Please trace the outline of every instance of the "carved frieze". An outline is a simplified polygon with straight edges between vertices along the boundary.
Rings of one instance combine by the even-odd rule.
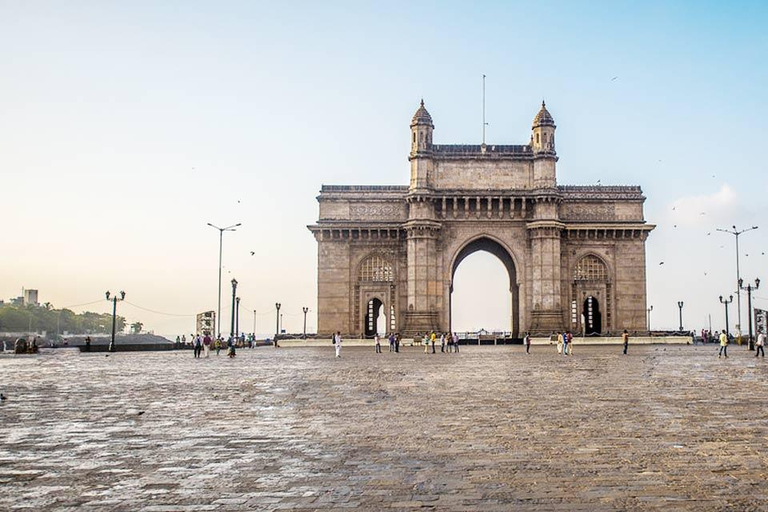
[[[359,203],[350,205],[350,215],[351,219],[378,220],[401,220],[405,219],[405,209],[403,204],[393,203]]]
[[[585,204],[566,204],[561,207],[561,218],[564,220],[569,220],[608,221],[615,220],[615,205],[610,203],[603,203]]]

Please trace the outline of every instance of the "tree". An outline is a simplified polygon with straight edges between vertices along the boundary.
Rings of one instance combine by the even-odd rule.
[[[144,324],[142,322],[138,321],[131,324],[131,330],[134,334],[138,334],[140,333],[142,329]]]

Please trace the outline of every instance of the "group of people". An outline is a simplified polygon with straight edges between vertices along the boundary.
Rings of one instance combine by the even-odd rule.
[[[424,354],[429,353],[429,349],[431,344],[431,353],[436,354],[436,345],[439,339],[441,353],[459,352],[459,336],[455,333],[441,333],[439,334],[433,331],[423,338],[424,348]]]
[[[208,358],[212,350],[216,350],[216,355],[219,356],[221,350],[224,346],[224,343],[221,337],[214,339],[207,332],[202,335],[198,334],[192,338],[192,343],[194,358],[200,358],[204,352],[206,358]],[[227,356],[233,359],[236,355],[237,339],[230,336],[226,343],[227,349]],[[177,342],[181,341],[177,336]],[[182,343],[186,343],[186,339],[184,339]]]
[[[389,345],[389,352],[399,353],[402,338],[400,333],[390,333],[387,338]],[[374,337],[374,343],[375,353],[382,354],[381,343],[382,337],[377,333]]]

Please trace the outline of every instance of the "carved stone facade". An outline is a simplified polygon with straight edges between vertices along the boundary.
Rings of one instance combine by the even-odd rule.
[[[336,331],[355,336],[384,331],[411,334],[429,331],[450,331],[453,278],[460,262],[475,251],[487,251],[499,257],[509,272],[512,306],[509,332],[518,337],[525,331],[542,334],[564,329],[600,333],[646,330],[646,286],[645,241],[653,226],[644,222],[643,205],[645,198],[638,186],[557,186],[556,178],[555,124],[544,103],[534,120],[530,142],[525,145],[433,145],[433,121],[422,103],[411,121],[410,186],[323,186],[319,198],[319,222],[309,227],[318,242],[318,333],[324,336]],[[375,324],[382,315],[386,318],[385,327]]]

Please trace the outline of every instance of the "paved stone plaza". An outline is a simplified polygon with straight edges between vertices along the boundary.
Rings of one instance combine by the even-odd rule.
[[[10,398],[0,405],[0,509],[156,511],[229,510],[407,510],[421,508],[452,511],[563,510],[768,510],[767,364],[742,347],[732,346],[730,359],[717,360],[715,346],[638,346],[622,357],[620,347],[578,347],[574,358],[558,357],[552,347],[536,346],[528,357],[520,346],[463,347],[460,355],[424,355],[417,346],[398,354],[373,355],[373,348],[347,348],[338,361],[329,342],[327,348],[241,350],[233,361],[223,356],[194,361],[191,352],[155,353],[80,354],[67,350],[37,356],[0,357],[0,390]]]

